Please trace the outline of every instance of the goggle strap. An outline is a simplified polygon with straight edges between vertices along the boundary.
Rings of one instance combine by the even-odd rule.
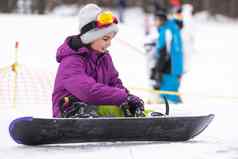
[[[95,28],[97,28],[97,24],[96,21],[93,21],[89,23],[82,27],[80,31],[80,35],[82,35],[87,32]]]

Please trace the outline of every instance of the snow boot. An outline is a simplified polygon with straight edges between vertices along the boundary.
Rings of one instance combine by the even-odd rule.
[[[95,118],[100,116],[97,113],[97,106],[95,105],[86,104],[86,103],[78,101],[77,98],[76,98],[72,96],[68,96],[70,97],[65,97],[61,100],[60,105],[61,117],[64,118]]]

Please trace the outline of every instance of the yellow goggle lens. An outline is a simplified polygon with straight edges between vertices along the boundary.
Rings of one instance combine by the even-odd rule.
[[[108,11],[103,11],[105,12],[100,13],[97,18],[97,21],[101,24],[103,25],[108,24],[112,24],[114,19],[113,20],[113,16],[112,12]]]

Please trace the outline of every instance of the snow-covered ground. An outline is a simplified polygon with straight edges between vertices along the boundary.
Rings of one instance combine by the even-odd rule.
[[[194,52],[189,55],[189,68],[183,78],[181,89],[184,103],[180,105],[171,105],[171,115],[202,115],[212,113],[217,115],[212,123],[201,135],[187,142],[130,142],[102,143],[93,143],[58,145],[46,145],[37,147],[33,147],[18,145],[12,141],[8,133],[8,124],[16,117],[30,115],[41,117],[51,117],[51,105],[38,104],[34,104],[23,106],[19,104],[14,108],[10,105],[3,105],[0,100],[0,127],[1,131],[0,156],[1,159],[37,158],[41,159],[76,158],[117,158],[133,159],[153,157],[160,158],[179,158],[208,159],[212,158],[221,159],[238,159],[238,127],[236,123],[238,120],[237,112],[238,98],[238,75],[235,70],[238,66],[236,59],[238,56],[236,52],[237,48],[236,44],[238,35],[238,22],[230,21],[221,21],[217,22],[203,15],[194,17],[192,31],[194,38]],[[78,17],[43,16],[0,15],[0,68],[7,66],[13,63],[14,55],[14,47],[15,41],[20,41],[19,56],[19,62],[26,67],[33,70],[39,70],[47,72],[56,70],[55,53],[57,48],[63,41],[66,36],[78,33]],[[144,40],[143,29],[143,16],[139,9],[133,9],[127,11],[126,23],[120,25],[120,30],[110,49],[113,59],[123,81],[128,88],[137,87],[147,87],[148,83],[146,75],[146,59],[143,53],[143,44]],[[137,93],[144,97],[145,93],[133,90]],[[154,107],[162,107],[159,105],[154,105]]]

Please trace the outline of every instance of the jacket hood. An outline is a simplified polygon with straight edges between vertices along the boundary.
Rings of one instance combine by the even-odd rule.
[[[71,48],[70,47],[68,43],[69,43],[69,40],[73,37],[71,36],[69,37],[67,37],[63,44],[57,49],[56,60],[56,61],[60,63],[62,60],[64,58],[68,56],[74,55],[77,54],[84,54],[90,51],[89,50],[87,47],[83,46],[77,50],[75,50]]]
[[[98,51],[91,49],[86,46],[82,46],[78,49],[77,50],[73,49],[69,46],[69,42],[73,36],[69,36],[71,37],[67,37],[63,44],[58,48],[56,56],[56,61],[60,63],[65,57],[78,54],[79,55],[89,56],[94,60],[98,59],[100,57],[105,56],[103,57],[108,56],[108,51],[104,53],[103,54],[98,52]]]

